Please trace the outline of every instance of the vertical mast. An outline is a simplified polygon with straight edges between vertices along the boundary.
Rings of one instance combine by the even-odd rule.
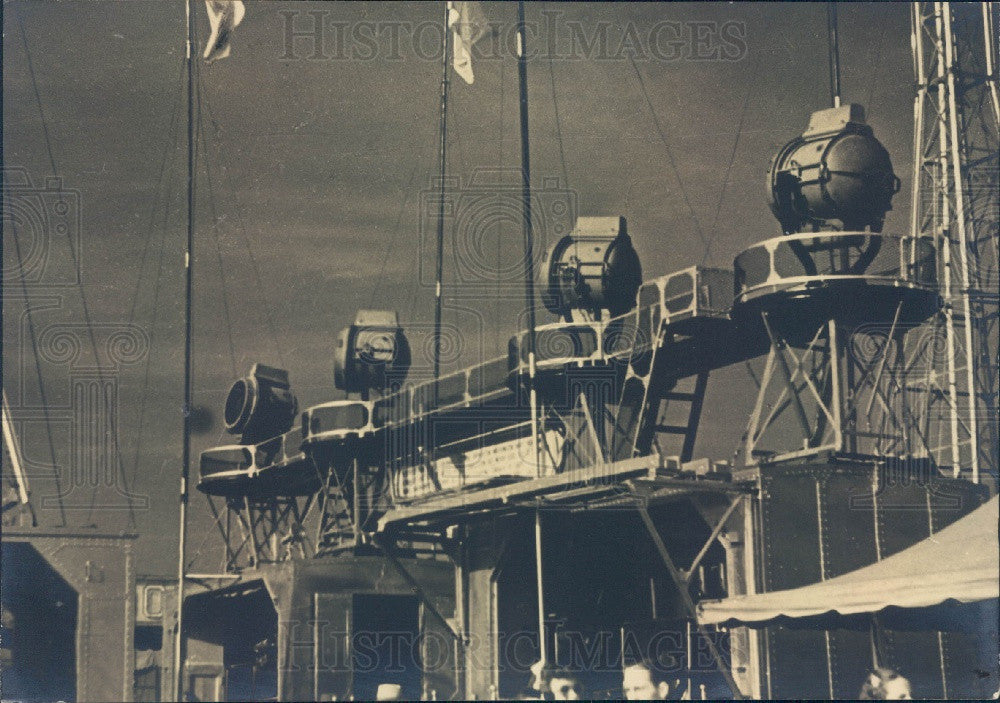
[[[527,54],[524,7],[524,0],[519,0],[518,7],[517,38],[522,176],[522,200],[525,266],[525,294],[528,316],[528,378],[531,419],[531,434],[534,450],[536,475],[540,475],[540,446],[539,417],[536,388],[535,331],[533,238],[531,208],[529,122],[527,83]],[[547,649],[545,621],[541,516],[536,508],[535,519],[535,535],[537,601],[540,659],[547,662]]]
[[[535,330],[533,238],[531,207],[529,127],[528,115],[526,36],[524,18],[524,0],[519,0],[517,34],[521,148],[522,178],[522,199],[525,269],[525,296],[527,308],[529,328],[527,338],[528,345],[529,389],[533,436],[537,441],[538,427],[538,411],[535,378]],[[538,469],[538,452],[536,446],[536,474]]]
[[[448,60],[450,40],[449,22],[452,3],[446,2],[443,30],[442,74],[440,91],[439,162],[440,192],[437,228],[436,253],[435,304],[433,368],[434,380],[434,403],[436,408],[438,396],[438,387],[437,383],[440,373],[443,259],[445,198],[446,159],[447,139],[446,134],[447,120],[448,72]]]
[[[177,615],[174,652],[174,662],[176,678],[175,700],[184,700],[183,626],[183,608],[185,580],[188,485],[190,462],[191,399],[192,378],[192,304],[193,248],[195,192],[194,135],[194,20],[192,12],[192,0],[186,0],[187,113],[187,223],[185,260],[185,319],[182,460],[180,490],[179,517],[178,576],[176,611]]]
[[[827,23],[829,46],[829,60],[831,101],[832,107],[840,107],[841,103],[839,48],[836,0],[827,3]]]

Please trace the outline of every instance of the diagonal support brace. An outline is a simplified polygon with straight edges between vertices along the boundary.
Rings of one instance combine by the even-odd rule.
[[[693,561],[691,566],[686,572],[682,572],[684,577],[685,582],[689,582],[692,574],[695,571],[709,549],[721,532],[725,524],[733,512],[743,499],[743,495],[738,495],[733,500],[713,529],[710,535],[701,549]]]
[[[677,568],[645,507],[642,502],[642,497],[637,492],[634,484],[630,481],[625,483],[634,496],[636,509],[646,528],[661,558],[677,588],[685,607],[688,611],[698,631],[706,641],[718,669],[726,681],[735,697],[739,699],[745,698],[736,683],[728,666],[709,636],[704,626],[698,621],[696,608],[688,590],[688,585],[681,573]]]
[[[382,541],[378,541],[377,544],[386,560],[396,571],[418,597],[430,613],[434,616],[457,643],[464,648],[467,644],[466,639],[454,630],[449,622],[440,612],[414,577],[409,573],[396,556],[392,552],[392,547]]]

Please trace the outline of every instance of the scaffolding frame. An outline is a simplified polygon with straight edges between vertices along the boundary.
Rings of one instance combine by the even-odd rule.
[[[913,326],[900,321],[904,303],[899,300],[889,326],[878,324],[846,325],[834,318],[817,320],[808,327],[809,333],[790,341],[787,334],[773,324],[767,312],[760,313],[770,346],[761,374],[750,373],[759,391],[743,437],[744,465],[806,458],[828,452],[854,457],[861,456],[925,459],[930,455],[930,443],[911,407],[912,394],[906,380],[926,352],[926,344],[913,344],[907,337]],[[767,450],[761,446],[769,439],[781,443]]]
[[[412,506],[401,506],[387,512],[379,521],[375,540],[389,562],[407,581],[426,606],[433,604],[395,554],[395,543],[406,543],[415,535],[425,538],[430,534],[445,534],[446,530],[471,518],[491,513],[532,512],[535,516],[537,533],[539,526],[538,517],[548,506],[584,510],[611,508],[634,510],[639,517],[663,565],[680,595],[681,602],[693,625],[707,644],[715,666],[737,699],[746,697],[736,682],[729,663],[714,644],[706,628],[698,622],[696,604],[688,591],[692,578],[711,546],[722,537],[724,529],[751,489],[745,484],[719,480],[701,480],[663,476],[659,456],[649,455],[595,466],[470,494],[440,498]],[[710,528],[709,536],[687,568],[679,568],[648,511],[648,506],[655,502],[692,500]],[[719,517],[709,517],[702,510],[697,498],[707,495],[725,498],[726,504]],[[463,649],[471,644],[459,617],[459,628],[447,627],[457,646]],[[449,553],[456,566],[463,570],[462,550],[460,545]],[[537,588],[544,593],[544,583],[539,576]],[[433,610],[436,619],[448,622]],[[541,546],[536,534],[536,550]]]

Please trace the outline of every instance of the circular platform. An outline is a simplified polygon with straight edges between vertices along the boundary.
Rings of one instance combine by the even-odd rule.
[[[374,431],[372,410],[374,405],[373,401],[343,400],[329,402],[308,408],[302,414],[302,448],[306,451],[317,445],[337,445],[357,442],[370,436]]]
[[[823,232],[787,235],[763,241],[739,254],[734,261],[736,289],[732,315],[736,318],[758,317],[762,311],[779,324],[808,326],[829,318],[849,324],[890,322],[898,316],[898,323],[910,325],[924,321],[937,310],[940,304],[936,274],[936,251],[930,240],[866,232]]]
[[[253,445],[227,445],[212,448],[201,453],[199,479],[196,489],[208,495],[223,497],[237,497],[246,495],[250,489],[250,478],[253,471]]]

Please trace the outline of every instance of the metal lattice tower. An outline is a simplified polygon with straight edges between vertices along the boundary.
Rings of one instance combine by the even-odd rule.
[[[995,3],[959,4],[937,2],[912,5],[912,44],[917,91],[914,108],[914,151],[911,231],[915,237],[933,238],[940,253],[939,272],[943,309],[932,322],[924,341],[927,370],[913,388],[926,394],[921,419],[931,443],[931,454],[939,466],[951,466],[955,477],[963,473],[976,482],[988,476],[996,478],[998,469],[998,286],[999,199],[998,182],[998,117],[1000,113],[996,69],[996,43],[997,7]]]

